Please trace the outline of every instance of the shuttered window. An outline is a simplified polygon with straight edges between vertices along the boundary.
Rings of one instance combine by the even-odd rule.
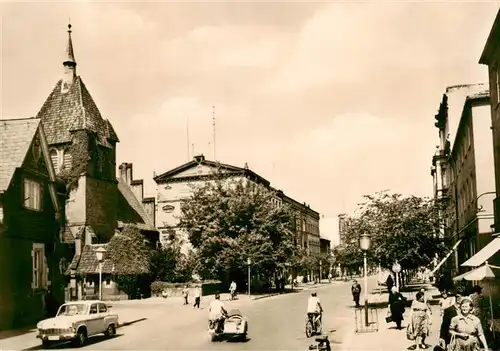
[[[65,150],[64,152],[63,163],[65,169],[70,169],[72,165],[72,155],[68,152],[70,151]]]

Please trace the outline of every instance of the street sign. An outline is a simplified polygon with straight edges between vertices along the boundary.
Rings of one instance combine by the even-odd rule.
[[[394,263],[392,267],[392,271],[395,273],[399,273],[401,271],[401,267],[399,263],[395,262],[397,263]]]

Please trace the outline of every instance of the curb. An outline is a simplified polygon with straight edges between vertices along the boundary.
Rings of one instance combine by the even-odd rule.
[[[146,318],[141,318],[127,322],[122,323],[118,323],[117,329],[120,328],[134,324],[148,319]]]

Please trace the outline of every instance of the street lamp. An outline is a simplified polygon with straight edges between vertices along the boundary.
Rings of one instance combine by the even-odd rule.
[[[320,270],[319,275],[319,279],[320,279],[319,283],[321,284],[322,278],[322,260],[320,260],[319,263]]]
[[[252,262],[250,258],[247,258],[248,274],[248,295],[250,298],[250,293],[251,277],[251,264]]]
[[[367,250],[369,250],[371,245],[371,238],[370,234],[366,233],[360,236],[360,247],[363,251],[364,257],[364,287],[365,309],[365,326],[369,326],[368,317],[368,305],[367,284]]]
[[[102,247],[97,248],[95,252],[96,252],[97,259],[99,262],[99,300],[102,300],[102,265],[103,257],[106,251],[106,249],[105,248],[101,246]]]

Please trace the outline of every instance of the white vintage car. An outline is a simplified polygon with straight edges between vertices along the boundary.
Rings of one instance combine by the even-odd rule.
[[[116,329],[119,324],[117,314],[110,313],[109,308],[103,301],[92,301],[79,301],[69,302],[61,305],[57,313],[56,317],[43,320],[37,324],[38,333],[37,338],[40,338],[44,347],[48,347],[51,343],[59,341],[67,341],[72,340],[76,347],[84,345],[88,337],[103,333],[110,338],[116,334]]]

